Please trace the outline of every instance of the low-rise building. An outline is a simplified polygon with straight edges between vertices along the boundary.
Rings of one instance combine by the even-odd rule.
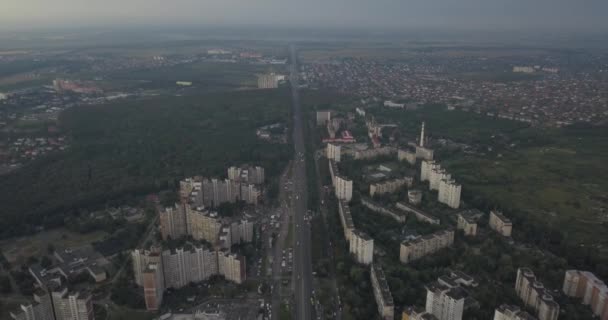
[[[473,210],[468,210],[458,213],[457,229],[463,231],[466,236],[477,236],[477,223],[478,219],[483,213],[475,209],[471,209]]]
[[[370,268],[370,274],[373,291],[379,313],[383,320],[394,320],[394,302],[384,273],[380,265],[376,264],[372,264]]]
[[[422,202],[422,198],[423,194],[421,190],[415,189],[409,189],[407,194],[408,196],[408,202],[413,205],[418,205]]]
[[[427,312],[426,312],[424,308],[410,307],[406,307],[403,311],[401,320],[438,320],[438,318],[434,316],[434,315]]]
[[[411,150],[410,148],[401,148],[399,149],[398,150],[397,157],[399,161],[405,161],[412,165],[416,164],[416,154],[415,150]]]
[[[495,311],[493,320],[538,320],[528,313],[522,310],[518,307],[513,305],[503,304],[496,308]]]
[[[505,237],[510,237],[512,232],[512,222],[505,216],[501,212],[493,209],[490,213],[489,222],[489,227]]]
[[[316,112],[316,122],[317,126],[326,125],[331,119],[331,111],[329,110],[321,110]]]
[[[428,223],[437,225],[440,224],[440,219],[418,208],[416,208],[406,203],[402,202],[397,202],[395,205],[396,208],[404,211],[408,213],[413,213],[417,220],[426,222]]]
[[[454,232],[451,230],[444,230],[429,235],[423,236],[413,240],[407,240],[402,242],[400,248],[400,261],[405,264],[409,263],[409,262],[420,258],[452,245],[454,241]]]
[[[365,198],[361,198],[361,203],[367,208],[374,212],[379,213],[386,216],[391,218],[400,223],[405,223],[407,217],[406,213],[388,208],[381,205],[368,198],[363,197]]]

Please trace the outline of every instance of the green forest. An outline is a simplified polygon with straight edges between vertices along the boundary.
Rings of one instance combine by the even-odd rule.
[[[256,127],[289,119],[289,92],[282,90],[265,90],[207,94],[182,97],[158,97],[142,100],[126,100],[106,105],[75,107],[63,113],[59,121],[61,129],[69,135],[71,147],[68,151],[38,160],[2,178],[0,182],[0,237],[7,237],[32,233],[39,229],[61,226],[66,219],[85,209],[162,190],[175,188],[181,178],[194,175],[225,176],[227,166],[249,163],[265,166],[267,177],[277,174],[290,157],[292,151],[289,145],[269,144],[256,139]]]

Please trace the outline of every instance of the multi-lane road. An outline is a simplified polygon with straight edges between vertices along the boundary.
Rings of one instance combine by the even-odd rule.
[[[307,211],[307,190],[305,155],[304,124],[298,92],[299,81],[297,53],[295,46],[291,44],[290,49],[291,62],[290,79],[292,93],[293,135],[293,141],[295,149],[295,160],[293,164],[293,191],[294,229],[294,272],[295,290],[294,294],[296,309],[296,319],[301,320],[307,320],[312,319],[312,301],[311,297],[312,281],[311,247],[310,240],[310,228],[305,218]]]

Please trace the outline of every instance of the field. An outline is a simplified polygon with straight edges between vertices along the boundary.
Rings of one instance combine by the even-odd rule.
[[[175,66],[135,70],[113,73],[108,76],[108,80],[124,82],[133,82],[148,88],[174,87],[177,81],[187,81],[192,82],[194,86],[201,90],[210,91],[214,89],[234,89],[253,88],[257,87],[257,74],[267,73],[272,67],[260,65],[233,63],[198,62],[198,63],[183,64]]]
[[[49,228],[62,226],[67,215],[78,214],[80,209],[106,205],[110,201],[129,198],[169,188],[175,188],[179,179],[194,175],[224,176],[227,166],[249,162],[264,166],[269,177],[278,173],[290,156],[291,150],[288,145],[273,145],[258,140],[255,134],[256,127],[287,120],[289,108],[289,93],[283,90],[258,90],[173,97],[157,97],[141,100],[126,100],[107,105],[71,108],[60,116],[60,127],[70,136],[71,148],[64,153],[46,157],[3,177],[0,184],[1,237],[16,236],[33,233],[37,225]]]
[[[101,240],[108,234],[102,231],[98,231],[86,234],[81,234],[72,232],[63,228],[57,229],[41,232],[31,236],[17,238],[8,240],[0,241],[0,250],[10,264],[15,265],[20,265],[26,262],[25,258],[32,256],[42,256],[47,254],[48,245],[53,244],[56,248],[73,247]]]

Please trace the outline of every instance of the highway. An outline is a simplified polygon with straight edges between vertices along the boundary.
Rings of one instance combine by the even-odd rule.
[[[293,141],[295,149],[295,159],[293,169],[293,203],[292,207],[294,211],[294,270],[295,291],[294,295],[296,307],[296,319],[301,320],[308,320],[312,319],[311,291],[312,285],[312,275],[310,229],[309,224],[304,220],[307,210],[307,189],[305,156],[305,149],[304,132],[302,114],[299,97],[298,87],[299,83],[297,60],[297,54],[295,46],[291,44],[290,49],[291,61],[290,80],[292,93],[293,123]]]

